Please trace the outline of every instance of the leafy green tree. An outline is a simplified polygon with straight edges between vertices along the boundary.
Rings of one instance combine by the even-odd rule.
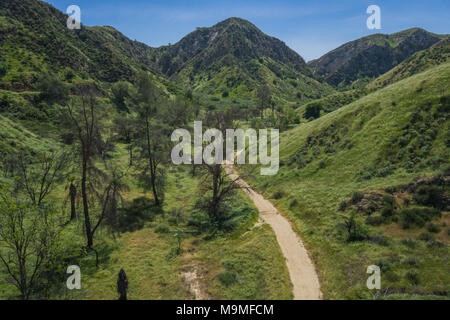
[[[311,103],[307,105],[306,108],[305,112],[303,116],[305,119],[309,119],[311,118],[316,119],[320,117],[320,112],[322,109],[322,107],[320,103]]]
[[[129,86],[128,82],[121,81],[114,83],[111,89],[112,96],[111,100],[114,105],[120,110],[127,110],[126,102],[126,98],[130,97],[129,96]]]
[[[37,89],[41,92],[40,96],[42,100],[46,100],[52,102],[62,102],[66,100],[68,96],[68,89],[64,82],[60,80],[57,75],[49,72],[43,72],[40,76],[37,83]]]

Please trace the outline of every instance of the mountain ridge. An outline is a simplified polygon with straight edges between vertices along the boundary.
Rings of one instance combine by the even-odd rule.
[[[328,83],[335,86],[342,84],[347,85],[354,81],[365,77],[374,78],[388,71],[418,51],[426,49],[446,37],[448,35],[439,35],[432,33],[420,28],[412,28],[391,34],[383,34],[379,33],[361,38],[348,42],[329,52],[317,59],[308,62],[308,65],[312,70],[314,74]]]

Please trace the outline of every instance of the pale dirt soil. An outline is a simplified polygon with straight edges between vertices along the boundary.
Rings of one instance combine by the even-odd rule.
[[[233,166],[228,164],[224,164],[225,170],[232,180],[239,184],[247,195],[250,197],[259,211],[259,214],[262,220],[270,225],[274,231],[282,252],[286,259],[286,262],[293,288],[294,300],[317,300],[322,299],[322,295],[318,278],[315,268],[301,240],[293,230],[288,220],[281,215],[271,202],[267,200],[261,195],[254,191],[244,180],[240,179]]]

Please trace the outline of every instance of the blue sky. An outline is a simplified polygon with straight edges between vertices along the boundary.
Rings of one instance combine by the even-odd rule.
[[[83,24],[90,26],[97,25],[111,25],[129,37],[155,47],[179,41],[183,36],[199,27],[210,26],[229,17],[239,17],[249,20],[265,33],[280,39],[297,52],[307,61],[318,57],[346,42],[378,32],[391,33],[412,27],[421,27],[435,33],[450,33],[450,0],[409,1],[401,0],[368,1],[362,0],[328,0],[324,1],[300,0],[251,0],[247,1],[241,0],[191,0],[166,1],[160,0],[47,0],[54,6],[64,12],[69,5],[78,5],[81,9]],[[366,21],[369,16],[366,12],[367,7],[374,4],[381,8],[381,30],[369,30],[366,26]]]

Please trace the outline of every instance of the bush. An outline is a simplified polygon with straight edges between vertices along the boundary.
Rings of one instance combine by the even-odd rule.
[[[291,209],[295,207],[298,203],[299,202],[295,199],[292,199],[290,203],[289,204],[289,208],[291,208]]]
[[[306,106],[305,112],[303,116],[305,119],[309,119],[311,118],[316,119],[320,117],[320,112],[322,109],[322,107],[320,103],[311,103]]]
[[[169,230],[169,225],[166,223],[160,223],[160,224],[156,226],[155,231],[157,233],[168,233],[170,229]]]
[[[368,237],[367,235],[367,240],[372,243],[383,246],[388,246],[389,244],[388,240],[385,236],[381,235],[369,235]]]
[[[419,241],[420,240],[425,241],[430,241],[434,240],[434,235],[428,232],[424,232],[422,233],[418,236]]]
[[[381,216],[370,216],[366,218],[365,223],[369,225],[376,226],[378,226],[384,223],[384,218]]]
[[[414,257],[407,257],[409,258],[405,259],[404,263],[410,266],[418,266],[419,264],[418,260]]]
[[[406,273],[405,278],[410,281],[413,285],[417,285],[419,284],[419,280],[418,273],[416,271],[412,270]]]
[[[426,225],[426,228],[429,232],[434,233],[439,233],[441,231],[440,227],[435,224],[434,224],[430,222],[429,221]]]
[[[440,209],[445,210],[449,205],[447,198],[444,193],[440,188],[436,186],[431,186],[425,185],[417,188],[416,192],[414,193],[413,198],[418,204],[426,206],[431,206]]]
[[[345,224],[347,229],[348,234],[347,239],[348,242],[362,241],[367,239],[368,233],[368,232],[367,228],[358,221],[355,218],[355,214],[353,211]]]
[[[411,249],[415,249],[417,246],[417,242],[415,240],[411,239],[405,239],[401,240],[401,243],[407,247]]]
[[[155,206],[153,200],[143,197],[139,197],[141,198],[134,199],[131,204],[129,204],[119,210],[119,215],[118,220],[119,230],[123,232],[130,231],[134,231],[143,228],[146,221],[152,221],[157,213],[161,213],[161,209],[159,207]]]
[[[364,196],[363,193],[359,192],[353,192],[351,198],[351,203],[354,204],[358,203],[362,200]]]
[[[41,91],[40,96],[42,100],[46,100],[54,102],[62,102],[66,100],[68,96],[68,89],[66,85],[55,75],[51,73],[47,73],[43,72],[40,77],[37,84],[37,90]]]
[[[237,282],[237,277],[235,273],[234,272],[224,271],[226,272],[219,273],[217,276],[218,280],[224,285],[227,287]]]
[[[343,212],[344,211],[346,210],[347,206],[347,205],[346,201],[343,201],[339,203],[339,206],[338,210]]]
[[[379,267],[382,272],[386,272],[391,270],[391,265],[388,261],[384,260],[380,260],[375,263],[375,265],[377,265]]]
[[[403,229],[407,229],[413,226],[424,227],[425,223],[433,219],[441,216],[440,212],[433,208],[413,207],[410,208],[406,208],[400,211],[400,217],[402,224]]]
[[[382,208],[381,213],[381,214],[384,218],[388,218],[394,215],[394,211],[392,206],[390,205],[386,205]]]
[[[272,199],[277,199],[277,200],[282,198],[284,195],[282,192],[278,191],[274,193],[272,197],[274,198]]]

